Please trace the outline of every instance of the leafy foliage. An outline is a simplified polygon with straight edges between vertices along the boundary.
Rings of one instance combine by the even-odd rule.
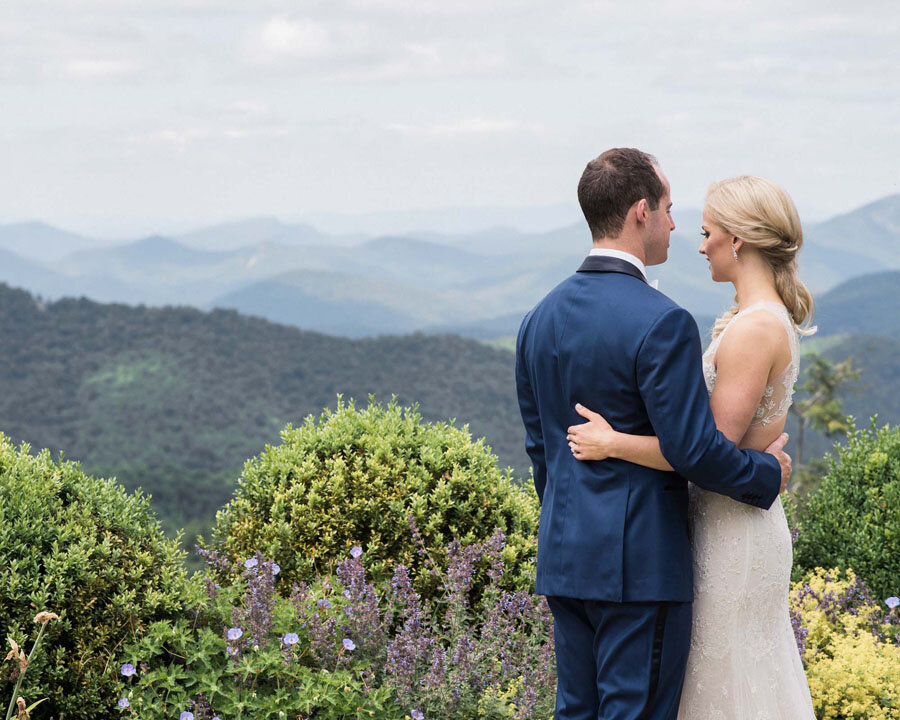
[[[116,688],[114,663],[123,643],[153,622],[182,614],[185,574],[178,542],[167,540],[149,508],[149,499],[138,494],[130,495],[112,481],[86,476],[75,463],[53,460],[46,449],[34,457],[26,444],[17,449],[0,433],[0,628],[22,647],[33,633],[35,613],[44,610],[58,613],[60,620],[47,626],[42,646],[27,674],[26,689],[31,697],[49,697],[41,712],[78,720],[92,718],[107,706]],[[0,695],[10,694],[18,671],[0,681]]]
[[[832,456],[828,458],[829,468],[818,490],[810,493],[797,509],[795,522],[799,525],[799,538],[794,549],[794,578],[817,567],[851,568],[864,578],[876,594],[885,597],[897,593],[900,574],[900,428],[885,426],[877,429],[873,420],[871,431],[851,429],[846,446],[836,445]]]
[[[825,436],[830,438],[840,433],[845,434],[848,429],[839,394],[845,384],[859,379],[860,370],[853,367],[852,357],[836,365],[817,353],[810,353],[805,358],[807,365],[801,390],[805,392],[790,408],[791,412],[798,417],[798,433],[796,439],[798,465],[803,463],[803,438],[807,426],[821,429]]]
[[[550,612],[544,601],[526,593],[501,590],[503,537],[500,532],[484,543],[465,547],[454,541],[447,549],[450,560],[446,573],[435,568],[441,589],[434,603],[414,591],[406,567],[394,567],[391,578],[378,586],[369,579],[364,563],[369,561],[358,546],[338,564],[335,575],[318,576],[309,583],[294,584],[289,598],[276,593],[275,580],[284,571],[258,552],[237,566],[215,552],[205,554],[214,572],[201,580],[197,573],[191,581],[192,611],[189,617],[157,623],[125,652],[130,661],[121,667],[122,687],[118,703],[125,716],[156,720],[192,713],[195,720],[249,717],[401,720],[412,718],[515,720],[550,717],[555,697],[555,676]],[[485,595],[489,611],[481,621],[471,616],[472,568],[481,561],[492,569]],[[228,581],[216,585],[214,577]]]
[[[509,587],[530,588],[533,581],[538,505],[534,490],[517,487],[508,471],[502,472],[483,440],[473,442],[467,430],[444,423],[424,423],[416,408],[401,409],[394,399],[386,408],[372,399],[362,411],[339,400],[336,411],[325,410],[319,418],[309,417],[301,427],[284,429],[280,446],[267,446],[263,453],[247,462],[232,501],[218,513],[211,546],[233,561],[252,555],[257,550],[276,560],[283,569],[278,581],[285,587],[331,570],[358,540],[371,558],[373,573],[386,573],[398,563],[410,568],[418,589],[431,597],[437,582],[424,571],[424,561],[409,533],[408,519],[412,517],[427,548],[444,548],[455,538],[466,544],[482,541],[498,528],[508,539],[503,556],[509,571],[504,581]],[[446,556],[438,564],[446,566]]]

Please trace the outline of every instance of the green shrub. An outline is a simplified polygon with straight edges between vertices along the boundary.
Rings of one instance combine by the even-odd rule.
[[[485,540],[498,528],[506,534],[504,586],[510,589],[529,589],[533,586],[538,504],[533,488],[523,489],[515,484],[509,471],[503,472],[482,438],[474,442],[466,429],[443,423],[423,423],[416,407],[401,409],[393,399],[386,408],[370,397],[367,409],[357,411],[353,402],[345,405],[339,395],[336,411],[325,410],[318,420],[310,415],[301,427],[284,429],[281,446],[267,446],[262,454],[246,463],[233,500],[218,513],[210,547],[236,564],[258,552],[279,562],[279,590],[286,593],[294,583],[332,572],[335,565],[358,542],[365,550],[375,577],[387,577],[397,563],[410,568],[417,589],[426,597],[433,597],[437,580],[426,571],[407,518],[412,516],[426,548],[435,549],[437,567],[446,568],[446,549],[453,539],[468,545]],[[479,568],[476,597],[485,580],[484,568]]]
[[[137,493],[131,496],[113,481],[86,476],[74,462],[54,461],[46,450],[33,457],[25,444],[18,449],[0,432],[0,631],[20,645],[30,647],[35,632],[34,615],[43,609],[57,613],[61,619],[48,625],[39,651],[25,676],[22,691],[29,703],[46,696],[50,699],[40,706],[41,717],[65,717],[69,720],[93,719],[114,704],[118,668],[115,662],[124,644],[152,622],[183,614],[185,572],[177,542],[167,540],[149,509],[149,499]],[[0,697],[8,697],[14,686],[15,662],[3,663]]]
[[[794,580],[817,567],[836,567],[853,570],[866,581],[877,598],[898,595],[900,580],[900,428],[885,426],[876,430],[874,419],[871,430],[857,430],[852,426],[846,446],[836,445],[833,453],[828,459],[828,470],[818,490],[812,492],[797,506],[796,519],[799,526],[799,537],[794,549]]]

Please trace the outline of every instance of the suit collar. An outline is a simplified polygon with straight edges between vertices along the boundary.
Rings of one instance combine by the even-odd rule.
[[[647,275],[646,267],[640,258],[630,253],[616,249],[611,248],[593,247],[588,254],[591,256],[602,256],[618,258],[629,262],[633,265],[637,267],[646,279]]]
[[[577,272],[612,272],[630,275],[639,279],[643,282],[648,282],[644,276],[636,266],[626,260],[614,257],[595,255],[589,255],[579,268]]]

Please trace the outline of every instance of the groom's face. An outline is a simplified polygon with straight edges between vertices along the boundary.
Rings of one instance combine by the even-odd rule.
[[[648,226],[648,235],[645,249],[646,265],[656,265],[664,263],[667,259],[670,232],[676,227],[671,215],[672,201],[671,203],[669,182],[663,173],[657,168],[657,172],[664,187],[664,192],[655,211],[651,211]]]

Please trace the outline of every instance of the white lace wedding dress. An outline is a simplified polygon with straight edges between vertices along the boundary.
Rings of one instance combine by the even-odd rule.
[[[780,498],[766,511],[693,486],[689,487],[695,594],[691,646],[677,720],[815,720],[810,694],[789,617],[788,598],[792,560],[792,541]],[[780,422],[789,408],[799,368],[799,350],[796,329],[783,305],[767,302],[753,305],[738,313],[702,356],[707,387],[711,394],[716,376],[714,357],[720,340],[732,323],[749,312],[769,311],[781,319],[787,332],[791,349],[791,361],[781,376],[767,388],[750,427]]]

